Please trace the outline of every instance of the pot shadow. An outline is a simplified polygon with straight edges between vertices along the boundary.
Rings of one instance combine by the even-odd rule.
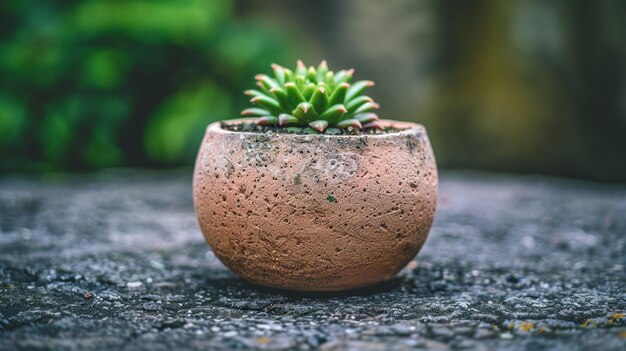
[[[294,299],[302,299],[306,298],[311,299],[325,299],[339,297],[347,297],[358,296],[365,297],[377,294],[391,292],[398,289],[402,284],[402,278],[398,277],[395,277],[389,280],[364,287],[353,289],[338,291],[298,291],[268,287],[251,283],[242,279],[241,285],[247,289],[256,290],[257,292],[275,295],[279,295]]]
[[[326,299],[346,297],[366,297],[378,294],[397,294],[413,296],[422,298],[436,296],[442,296],[462,292],[468,289],[467,284],[456,284],[442,280],[441,266],[430,268],[422,268],[405,270],[388,280],[368,286],[354,289],[339,291],[298,291],[269,287],[252,283],[225,269],[214,277],[206,277],[204,273],[199,275],[203,281],[199,286],[212,287],[218,294],[227,293],[236,296],[249,296],[250,292],[266,297],[279,296],[297,300],[306,299]]]

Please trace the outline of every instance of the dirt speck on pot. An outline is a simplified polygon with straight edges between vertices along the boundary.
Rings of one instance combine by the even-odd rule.
[[[293,179],[294,184],[299,185],[302,183],[301,176],[300,174],[296,174]]]

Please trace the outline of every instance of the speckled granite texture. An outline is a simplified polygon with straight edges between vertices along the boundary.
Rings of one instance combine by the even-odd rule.
[[[191,200],[191,171],[160,172],[120,170],[50,179],[0,177],[0,350],[28,349],[125,350],[164,350],[179,349],[362,350],[455,349],[482,350],[505,349],[626,350],[626,187],[530,176],[511,176],[480,173],[442,173],[437,217],[429,239],[418,257],[392,281],[370,289],[334,295],[300,295],[264,289],[247,284],[226,270],[209,250],[198,228]]]

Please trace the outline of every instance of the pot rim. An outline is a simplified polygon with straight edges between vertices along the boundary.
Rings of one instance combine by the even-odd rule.
[[[425,127],[421,124],[412,122],[383,119],[378,121],[385,127],[394,127],[400,129],[399,131],[390,133],[374,134],[348,135],[311,134],[274,133],[273,134],[290,137],[311,137],[348,138],[359,138],[363,137],[382,138],[400,135],[410,132],[425,133],[426,131]],[[220,128],[222,123],[227,122],[241,123],[254,121],[254,118],[236,118],[238,119],[223,120],[210,123],[206,129],[206,133],[234,134],[245,135],[266,135],[267,133],[252,132],[246,131],[233,131]]]

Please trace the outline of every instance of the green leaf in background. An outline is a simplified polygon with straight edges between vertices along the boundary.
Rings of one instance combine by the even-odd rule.
[[[7,147],[16,144],[22,135],[24,127],[26,123],[26,116],[24,107],[12,98],[6,95],[0,95],[0,147]]]
[[[225,0],[214,1],[200,0],[163,1],[138,0],[113,1],[87,1],[77,6],[70,19],[72,28],[85,36],[99,35],[104,32],[117,33],[138,40],[148,42],[174,42],[182,44],[201,41],[214,34],[218,26],[229,19],[231,10],[231,1]]]
[[[62,162],[65,154],[68,153],[72,136],[72,123],[67,119],[67,115],[57,111],[54,111],[47,115],[42,122],[42,132],[41,139],[44,145],[43,152],[47,159],[53,162]]]
[[[128,59],[125,55],[118,51],[110,50],[96,50],[88,55],[84,62],[82,69],[82,73],[80,77],[82,85],[86,87],[91,87],[105,89],[117,88],[124,80],[126,76],[128,67]]]
[[[63,62],[64,56],[63,50],[59,45],[58,38],[54,38],[54,35],[44,30],[40,32],[25,31],[16,33],[12,42],[0,40],[0,71],[7,72],[3,76],[4,79],[12,79],[9,82],[30,84],[40,87],[44,87],[51,86],[54,82],[59,80],[64,70],[67,66],[67,62]],[[0,83],[1,85],[9,83],[5,81]]]
[[[144,139],[144,144],[147,154],[156,162],[174,163],[178,160],[191,161],[189,155],[194,155],[198,147],[198,141],[203,135],[207,122],[217,121],[229,117],[230,111],[230,97],[208,82],[198,86],[178,92],[165,101],[147,127]]]
[[[106,131],[96,129],[92,138],[90,138],[83,152],[85,162],[89,167],[96,168],[101,168],[121,165],[125,158],[124,154],[122,152],[114,142],[111,135],[106,133]]]
[[[250,77],[273,62],[292,62],[300,48],[282,30],[271,30],[263,24],[250,22],[236,17],[232,0],[68,0],[64,1],[0,0],[0,124],[0,172],[17,170],[38,171],[129,166],[167,166],[191,164],[207,124],[218,119],[235,118],[248,100],[240,94],[248,85]]]

